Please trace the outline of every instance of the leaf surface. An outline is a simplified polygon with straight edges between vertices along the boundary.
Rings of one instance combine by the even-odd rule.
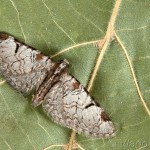
[[[110,41],[101,63],[96,74],[90,93],[105,110],[110,116],[115,125],[117,132],[116,137],[109,139],[97,139],[90,137],[86,137],[83,135],[77,135],[77,142],[83,149],[88,150],[130,149],[134,150],[150,148],[150,143],[149,138],[150,132],[149,128],[150,124],[150,114],[147,113],[150,108],[150,41],[150,25],[150,4],[149,0],[140,1],[138,0],[125,0],[121,2],[115,26],[116,39]],[[0,17],[1,19],[0,30],[12,34],[18,39],[40,50],[46,55],[52,57],[56,61],[66,58],[70,63],[70,71],[84,86],[88,86],[90,80],[100,52],[95,45],[97,41],[103,38],[106,35],[107,27],[116,1],[96,0],[54,0],[56,1],[48,0],[1,0],[0,9]],[[70,136],[71,130],[67,129],[56,124],[47,117],[43,112],[41,107],[34,109],[31,105],[31,97],[25,97],[16,91],[7,84],[1,75],[0,82],[0,149],[5,150],[9,149],[12,150],[41,150],[47,148],[57,150],[63,148],[58,145],[64,145],[68,143]],[[144,103],[139,95],[139,93],[142,95]],[[135,84],[137,80],[137,85]],[[144,102],[147,107],[145,107]]]

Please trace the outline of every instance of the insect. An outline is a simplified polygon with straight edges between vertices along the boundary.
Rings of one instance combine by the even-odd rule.
[[[43,55],[40,51],[36,50],[17,40],[12,36],[8,34],[4,33],[0,33],[0,73],[5,77],[7,82],[14,88],[18,91],[29,95],[32,91],[36,91],[32,99],[32,105],[35,107],[41,105],[45,113],[57,123],[65,127],[72,129],[78,133],[83,133],[86,135],[97,137],[111,137],[115,135],[115,130],[113,124],[105,112],[102,107],[97,104],[80,82],[71,75],[68,70],[69,64],[67,60],[63,60],[59,62],[55,62],[51,60],[48,56]]]

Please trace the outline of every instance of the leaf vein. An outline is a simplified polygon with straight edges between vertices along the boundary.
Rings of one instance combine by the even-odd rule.
[[[35,149],[36,149],[32,143],[31,142],[28,134],[24,132],[23,128],[19,125],[14,115],[6,101],[2,93],[0,91],[0,95],[1,95],[4,102],[7,108],[11,114],[14,119],[16,123],[16,124],[22,132],[26,137],[31,146]]]
[[[12,0],[9,0],[16,11],[17,13],[17,17],[20,28],[24,38],[25,43],[26,41],[26,37],[21,23],[20,18],[20,14],[15,4]]]
[[[139,30],[143,30],[149,27],[150,27],[150,25],[147,25],[143,26],[135,28],[122,29],[115,30],[117,31],[115,32],[128,31],[132,31]]]
[[[102,9],[96,6],[93,1],[88,0],[90,4],[98,10],[98,11],[103,12],[112,13],[110,11]]]
[[[37,112],[33,109],[36,115],[37,119],[37,124],[41,129],[42,127],[42,131],[43,129],[46,134],[47,134],[51,141],[52,142],[50,135],[46,129],[40,124],[40,122]]]
[[[9,144],[5,139],[3,139],[5,144],[8,146],[9,150],[12,150],[11,146]]]
[[[47,150],[52,148],[55,147],[65,147],[67,145],[51,145],[47,147],[42,150]]]
[[[69,4],[76,13],[83,18],[88,22],[91,24],[102,33],[104,33],[102,29],[101,29],[95,24],[90,20],[87,18],[76,9],[75,8],[70,1],[71,0],[68,0],[68,2]]]
[[[52,20],[55,24],[67,37],[75,44],[77,43],[69,36],[69,34],[55,21],[55,20],[50,9],[46,3],[45,4],[44,0],[42,0],[42,2],[46,8],[49,12],[50,17],[51,15]]]
[[[0,85],[2,85],[7,81],[4,80],[2,81],[0,81]]]
[[[149,116],[150,116],[150,110],[147,105],[142,95],[142,93],[139,87],[136,76],[134,70],[134,68],[133,67],[130,59],[126,49],[125,47],[116,33],[115,31],[115,36],[118,42],[122,48],[124,52],[128,62],[132,75],[133,79],[134,82],[137,90],[137,92],[144,107]]]
[[[118,14],[119,8],[121,2],[120,0],[116,0],[116,2],[114,6],[113,10],[108,26],[105,37],[103,38],[105,39],[103,39],[99,42],[103,44],[99,46],[100,53],[98,57],[92,73],[89,81],[87,90],[90,91],[92,87],[98,71],[100,66],[105,53],[108,47],[110,42],[112,39],[114,32],[114,27],[116,19]]]
[[[53,58],[62,54],[68,51],[72,50],[81,46],[84,46],[90,44],[94,44],[98,42],[100,40],[96,40],[94,41],[90,41],[77,44],[74,45],[67,48],[61,50],[57,53],[51,56],[51,58]]]

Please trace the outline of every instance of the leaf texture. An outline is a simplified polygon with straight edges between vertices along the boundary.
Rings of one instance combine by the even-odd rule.
[[[114,26],[115,36],[114,40],[110,40],[98,69],[90,90],[91,95],[102,105],[109,114],[116,127],[117,131],[116,137],[109,139],[97,139],[81,135],[77,135],[76,140],[79,146],[78,149],[92,150],[127,149],[135,150],[140,149],[150,149],[149,137],[150,133],[149,129],[150,123],[150,72],[149,68],[150,64],[150,44],[149,40],[150,34],[149,26],[150,22],[150,4],[149,0],[140,1],[138,0],[123,0],[120,5],[118,14]],[[0,9],[0,17],[1,19],[0,30],[10,33],[22,41],[38,49],[46,55],[51,57],[56,61],[66,58],[70,63],[70,71],[84,86],[88,86],[98,57],[101,53],[96,46],[96,42],[104,38],[107,32],[107,28],[111,18],[116,1],[109,1],[103,0],[99,1],[93,0],[63,0],[59,1],[45,0],[7,0],[1,0]],[[18,150],[22,149],[27,150],[39,150],[43,149],[47,150],[52,149],[56,150],[63,149],[62,145],[66,145],[69,140],[71,131],[54,123],[44,114],[41,108],[34,109],[31,105],[31,96],[24,96],[13,89],[6,83],[4,78],[0,76],[0,149],[5,150]]]

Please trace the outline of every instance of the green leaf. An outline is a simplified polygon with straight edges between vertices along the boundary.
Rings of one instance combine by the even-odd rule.
[[[115,125],[117,132],[116,137],[108,139],[98,139],[81,135],[77,135],[77,142],[84,150],[106,150],[113,149],[117,150],[124,149],[150,149],[150,142],[149,138],[150,132],[149,128],[150,124],[150,99],[150,41],[149,43],[150,35],[150,0],[141,1],[137,0],[125,0],[121,2],[115,26],[115,37],[113,41],[110,40],[101,63],[96,74],[95,80],[92,84],[91,94],[103,107],[110,116]],[[58,0],[54,1],[50,0],[1,0],[0,7],[0,19],[1,17],[0,29],[13,35],[18,39],[42,51],[45,55],[52,56],[55,61],[66,58],[70,63],[70,72],[85,86],[87,86],[93,74],[94,67],[97,63],[97,58],[102,53],[95,47],[96,42],[104,37],[116,2],[103,0],[99,1],[95,0]],[[0,149],[5,150],[32,150],[34,149],[39,150],[47,148],[57,150],[63,148],[58,146],[68,144],[71,132],[72,131],[54,123],[44,114],[41,107],[34,109],[31,105],[31,97],[25,97],[12,88],[3,80],[5,80],[1,75],[0,82]]]

